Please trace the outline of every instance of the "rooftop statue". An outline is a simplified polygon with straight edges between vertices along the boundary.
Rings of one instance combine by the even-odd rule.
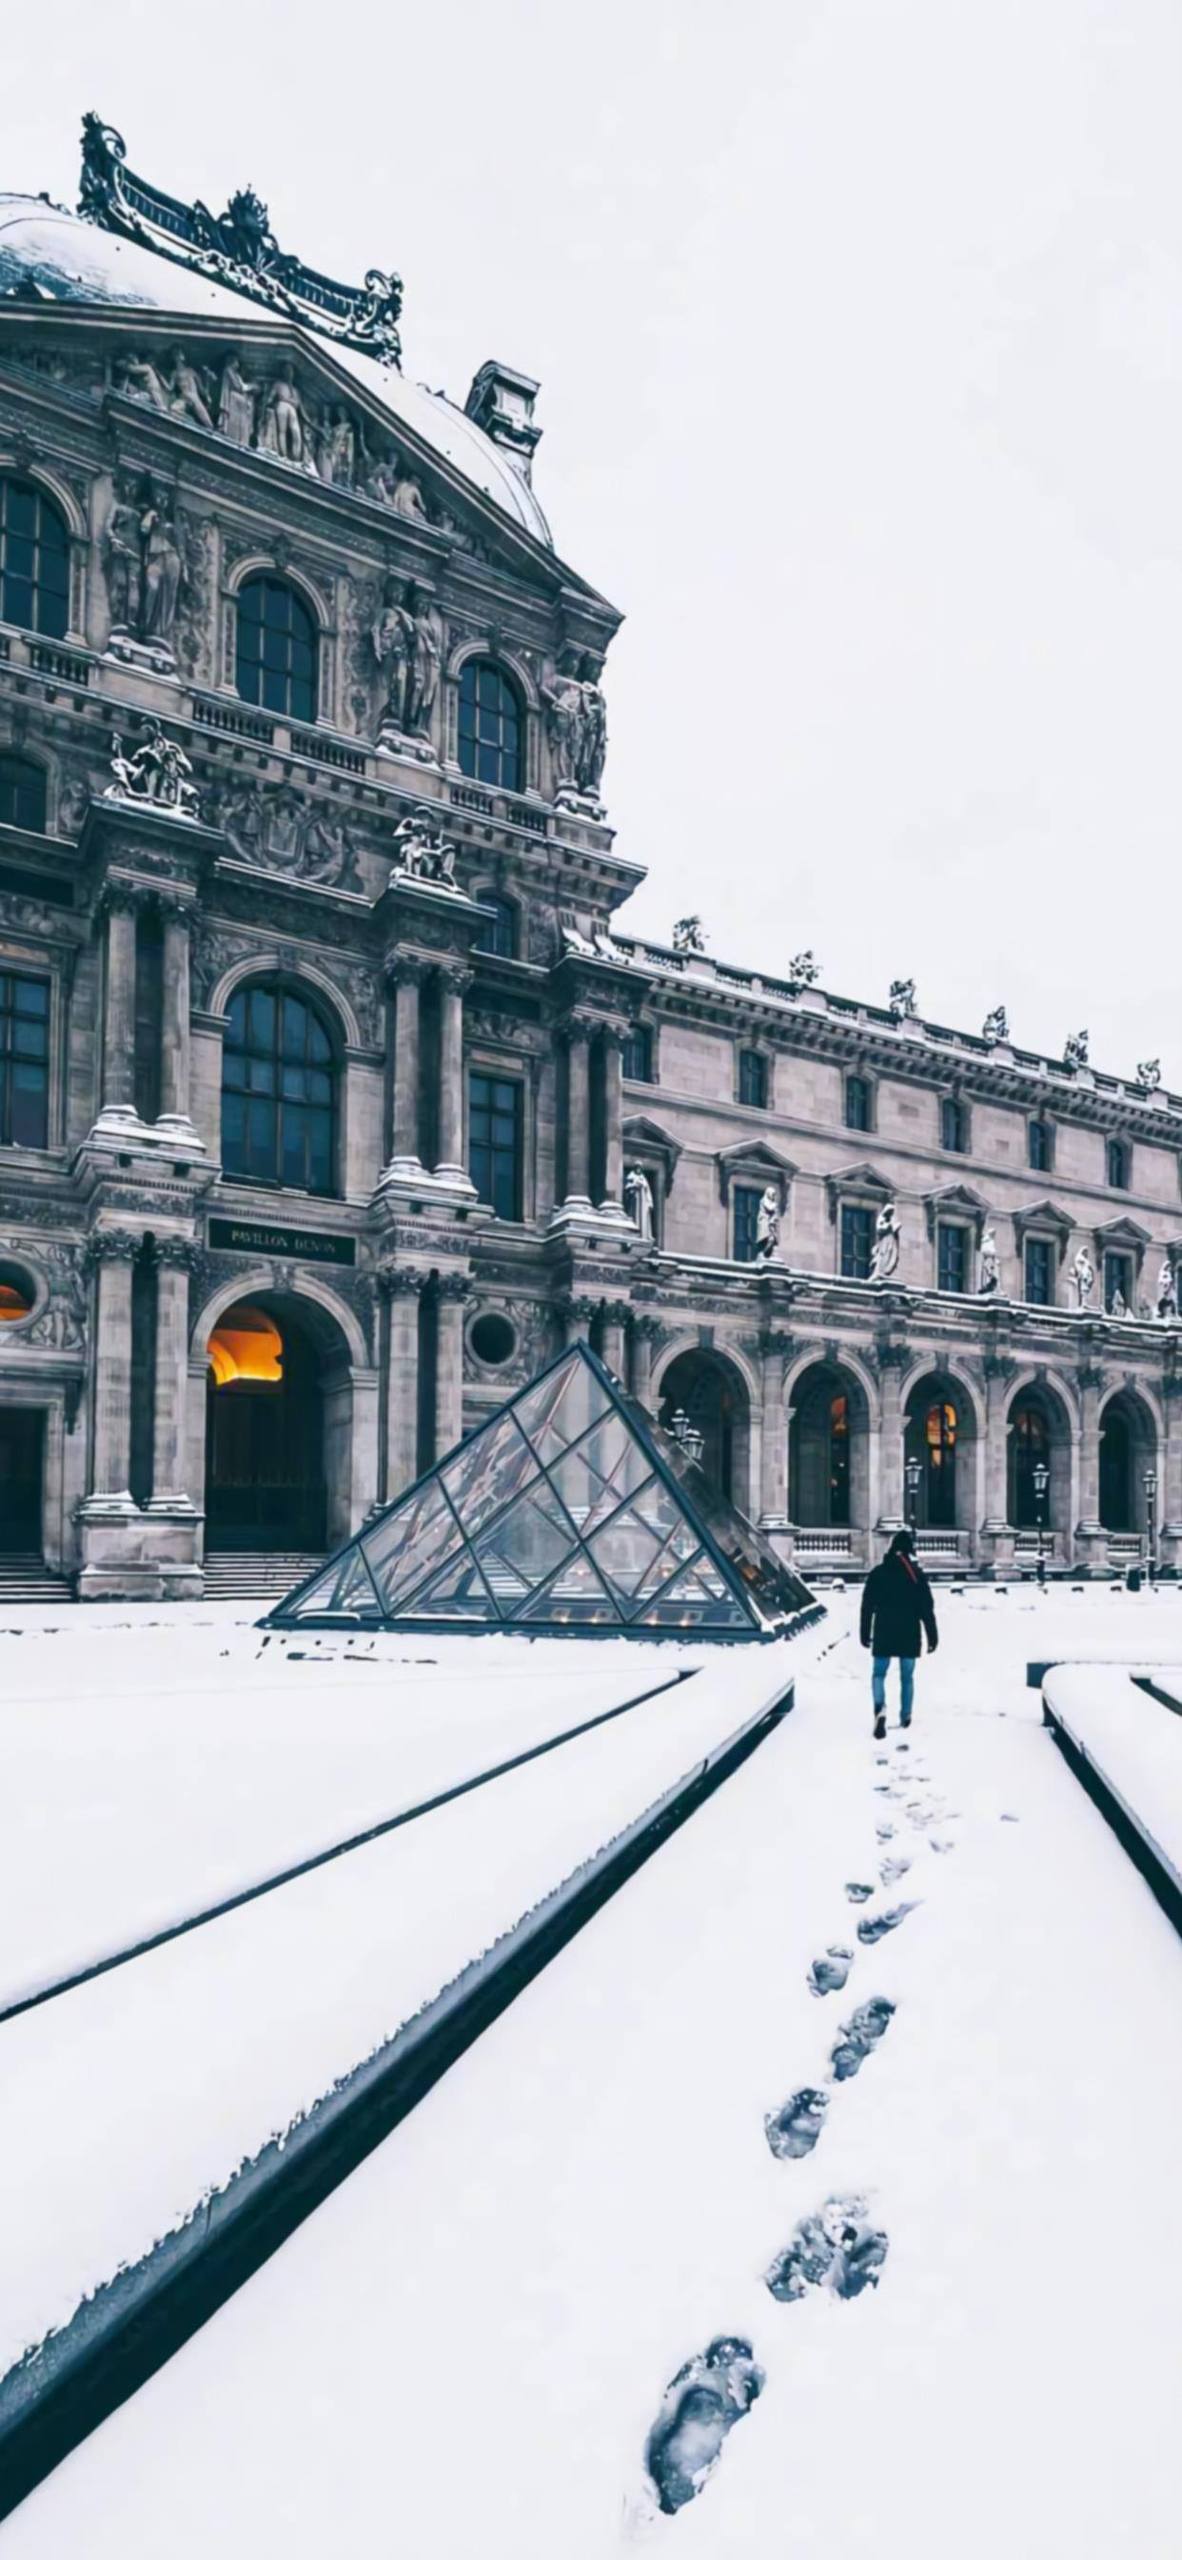
[[[888,1001],[891,1014],[897,1023],[915,1017],[917,1010],[916,980],[910,978],[904,979],[900,978],[891,982]]]
[[[999,1004],[988,1013],[984,1021],[982,1036],[989,1045],[1008,1042],[1010,1037],[1007,1008],[1004,1004]]]
[[[788,984],[794,993],[817,984],[820,975],[820,968],[813,951],[809,948],[795,955],[790,962],[786,975]]]
[[[1159,1091],[1162,1081],[1161,1060],[1156,1058],[1139,1062],[1136,1072],[1136,1083],[1143,1092],[1149,1093]]]
[[[1089,1058],[1089,1031],[1082,1028],[1079,1032],[1069,1035],[1065,1043],[1063,1058],[1064,1066],[1071,1070],[1076,1070],[1087,1067]]]
[[[674,924],[672,931],[672,946],[674,951],[686,954],[703,954],[707,946],[701,919],[696,914],[679,919]]]

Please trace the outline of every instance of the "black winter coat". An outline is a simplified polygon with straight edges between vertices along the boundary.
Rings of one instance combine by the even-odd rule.
[[[861,1643],[880,1658],[917,1658],[921,1652],[921,1629],[926,1636],[928,1651],[934,1651],[938,1640],[931,1586],[921,1568],[911,1559],[898,1555],[886,1559],[870,1573],[864,1586],[861,1609]]]

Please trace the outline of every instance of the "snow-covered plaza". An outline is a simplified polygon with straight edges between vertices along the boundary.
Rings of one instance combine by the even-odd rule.
[[[1181,2253],[1182,1951],[1172,1922],[1049,1733],[1027,1662],[1094,1666],[1051,1674],[1048,1698],[1175,1876],[1182,1866],[1182,1590],[1012,1586],[940,1594],[941,1650],[920,1669],[915,1725],[875,1743],[853,1590],[792,1643],[745,1646],[260,1632],[231,1609],[10,1611],[1,1630],[0,1989],[5,2204],[0,2245],[0,2367],[30,2388],[124,2270],[151,2264],[170,2233],[202,2236],[242,2161],[278,2160],[313,2108],[745,1727],[759,1743],[549,1959],[265,2262],[12,2511],[4,2532],[14,2560],[302,2559],[389,2546],[424,2560],[598,2560],[624,2549],[886,2560],[1171,2559],[1179,2546],[1172,2446],[1179,2369],[1172,2280]],[[1152,1693],[1109,1665],[1154,1666]]]

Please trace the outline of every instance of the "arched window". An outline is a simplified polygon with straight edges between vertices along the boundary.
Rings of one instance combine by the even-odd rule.
[[[39,764],[14,754],[0,753],[0,823],[43,833],[46,826],[46,779],[44,770]]]
[[[1046,1492],[1040,1500],[1035,1481],[1035,1468],[1050,1470],[1051,1444],[1048,1420],[1040,1404],[1023,1396],[1016,1401],[1010,1416],[1010,1444],[1012,1455],[1012,1525],[1025,1530],[1038,1528],[1041,1513],[1043,1525],[1047,1525]]]
[[[58,509],[34,482],[22,477],[0,474],[0,620],[52,638],[63,638],[67,632],[69,611],[69,544],[66,525]]]
[[[245,581],[237,600],[236,687],[242,699],[282,716],[310,723],[316,721],[318,705],[318,640],[312,617],[297,593],[284,579],[262,572]]]
[[[850,1417],[849,1398],[843,1391],[831,1397],[829,1408],[829,1525],[848,1526],[850,1522]]]
[[[468,659],[462,669],[460,685],[458,745],[461,772],[479,782],[516,793],[523,789],[523,712],[517,690],[497,666],[489,661]]]
[[[481,889],[474,892],[480,906],[493,911],[491,919],[482,926],[478,948],[498,956],[516,957],[517,931],[517,912],[512,902],[489,891]]]
[[[222,1089],[222,1153],[226,1176],[328,1194],[334,1189],[335,1083],[332,1043],[317,1013],[301,996],[271,981],[253,981],[235,991],[230,1005],[224,1049]]]
[[[955,1405],[948,1401],[943,1401],[928,1408],[924,1421],[923,1431],[926,1466],[926,1518],[930,1527],[954,1527],[956,1523],[955,1467],[958,1421]]]

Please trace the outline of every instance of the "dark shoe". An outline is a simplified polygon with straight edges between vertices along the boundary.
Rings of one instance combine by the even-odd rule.
[[[907,1730],[910,1726],[912,1719],[910,1713],[901,1713],[900,1718],[900,1725],[902,1729]]]
[[[886,1738],[886,1719],[884,1711],[880,1711],[875,1714],[874,1729],[874,1740],[882,1740]]]

